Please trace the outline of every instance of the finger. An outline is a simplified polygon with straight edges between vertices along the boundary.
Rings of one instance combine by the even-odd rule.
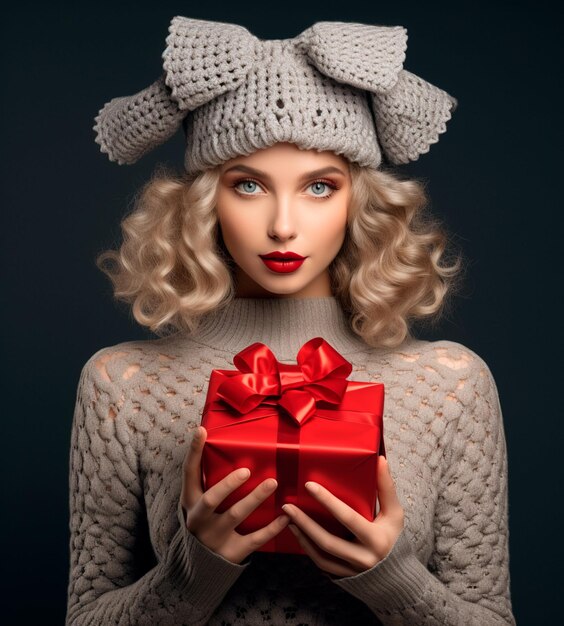
[[[392,515],[399,514],[403,509],[396,492],[395,484],[390,471],[387,459],[381,454],[378,459],[378,498],[382,514],[387,516]]]
[[[363,544],[370,544],[372,530],[372,522],[366,519],[351,507],[338,498],[327,489],[318,483],[311,481],[307,481],[306,487],[310,493],[332,513],[334,517],[353,533]]]
[[[240,524],[246,517],[266,500],[275,490],[278,484],[275,479],[269,478],[258,485],[253,491],[237,502],[222,514],[220,524],[221,528],[234,528]]]
[[[266,526],[258,530],[243,536],[242,535],[243,543],[248,553],[258,550],[261,547],[268,541],[280,533],[286,526],[289,523],[290,519],[287,515],[281,515]]]
[[[198,509],[197,514],[199,516],[203,514],[204,517],[209,517],[226,497],[246,481],[250,475],[250,470],[247,468],[240,468],[230,473],[220,481],[205,491],[194,508]]]
[[[201,426],[196,429],[194,434],[188,451],[184,459],[183,466],[183,471],[184,475],[182,501],[188,507],[192,507],[197,500],[202,496],[201,473],[201,459],[203,447],[207,436],[207,431]]]
[[[366,560],[366,549],[360,545],[345,540],[330,533],[295,505],[285,504],[282,508],[290,516],[292,523],[299,527],[308,537],[324,551],[358,567],[362,569]]]
[[[314,562],[320,569],[328,573],[343,577],[346,576],[356,575],[358,572],[345,564],[345,562],[332,559],[317,546],[303,533],[295,526],[292,523],[289,527],[293,532],[304,551]]]

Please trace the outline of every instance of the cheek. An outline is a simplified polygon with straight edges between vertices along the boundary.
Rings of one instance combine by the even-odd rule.
[[[236,211],[217,209],[217,217],[225,241],[241,241],[248,237],[252,231],[250,227],[251,225],[245,214],[239,211]]]
[[[314,233],[317,240],[328,246],[340,244],[344,239],[346,231],[347,213],[346,208],[340,207],[336,207],[331,211],[320,219],[319,216],[309,222],[309,229],[310,233]]]

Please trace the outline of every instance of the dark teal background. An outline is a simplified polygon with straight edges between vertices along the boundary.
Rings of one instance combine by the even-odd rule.
[[[509,455],[511,590],[518,625],[555,624],[563,588],[561,495],[562,471],[562,310],[560,305],[562,238],[562,87],[561,22],[540,2],[520,2],[286,2],[269,5],[262,2],[160,2],[69,3],[28,3],[4,8],[0,20],[2,39],[2,290],[2,501],[3,624],[64,623],[68,569],[68,460],[70,431],[79,373],[83,364],[97,349],[126,340],[151,336],[135,324],[125,307],[114,304],[108,279],[93,265],[96,253],[119,242],[119,223],[135,192],[160,161],[182,168],[183,133],[130,167],[111,163],[94,142],[93,118],[107,100],[142,90],[159,76],[168,25],[174,15],[240,23],[261,38],[292,38],[315,21],[332,20],[406,26],[409,35],[405,68],[454,95],[460,104],[440,141],[417,161],[399,169],[427,181],[434,213],[441,217],[470,262],[464,291],[440,326],[419,332],[421,338],[460,341],[484,358],[496,378],[503,411]]]

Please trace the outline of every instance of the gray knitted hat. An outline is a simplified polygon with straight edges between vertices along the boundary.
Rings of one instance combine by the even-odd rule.
[[[133,95],[115,98],[106,103],[95,118],[96,141],[111,160],[121,164],[132,164],[145,154],[171,137],[183,125],[186,137],[185,169],[189,173],[207,169],[240,155],[246,155],[279,142],[293,142],[303,149],[330,150],[360,164],[378,168],[384,158],[394,165],[415,160],[437,142],[458,102],[444,91],[402,68],[407,44],[407,30],[400,26],[385,26],[343,22],[317,22],[293,39],[260,40],[241,25],[176,16],[171,21],[165,49],[162,55],[164,72],[152,85]]]

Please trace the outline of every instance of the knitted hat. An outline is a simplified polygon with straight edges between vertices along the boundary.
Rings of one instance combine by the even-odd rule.
[[[437,142],[458,102],[444,91],[402,68],[405,58],[407,30],[400,26],[385,26],[343,22],[317,22],[293,39],[260,40],[241,25],[176,16],[171,21],[162,58],[164,72],[154,83],[134,95],[115,98],[106,103],[95,118],[96,141],[111,160],[121,164],[130,164],[171,137],[183,125],[186,137],[185,168],[188,173],[208,169],[237,156],[246,155],[279,142],[291,142],[303,149],[330,150],[360,164],[378,168],[384,158],[395,165],[415,160]]]

